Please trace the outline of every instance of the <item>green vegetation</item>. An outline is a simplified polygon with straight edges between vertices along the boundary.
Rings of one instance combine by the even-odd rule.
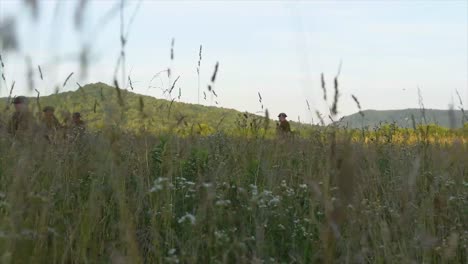
[[[232,134],[246,134],[251,127],[258,132],[264,129],[266,125],[273,127],[276,125],[272,120],[268,120],[269,125],[264,123],[265,117],[229,109],[177,102],[136,94],[126,90],[119,90],[119,94],[115,88],[102,83],[97,83],[84,86],[76,91],[59,93],[49,96],[40,97],[39,103],[41,107],[48,105],[54,106],[60,121],[65,117],[67,112],[81,112],[84,119],[92,130],[100,130],[106,126],[116,126],[128,132],[137,133],[146,132],[150,133],[171,132],[181,135],[198,134],[206,135],[218,130],[222,130]],[[36,98],[30,98],[30,108],[36,113],[40,112]],[[297,130],[303,130],[311,126],[292,122],[292,126]],[[0,103],[0,109],[4,109],[8,98],[1,98]]]
[[[394,123],[400,127],[409,128],[413,128],[413,119],[416,124],[436,124],[443,127],[452,128],[461,128],[464,122],[468,121],[466,115],[464,116],[461,110],[445,110],[425,109],[424,111],[420,109],[408,109],[404,110],[368,110],[362,111],[363,116],[359,113],[357,113],[344,117],[339,123],[350,128],[372,127],[371,128],[377,127],[384,123]]]
[[[334,263],[461,263],[467,261],[468,229],[468,127],[452,130],[431,125],[418,125],[417,130],[384,125],[374,130],[308,126],[299,127],[297,136],[275,138],[274,125],[269,118],[236,112],[228,109],[211,108],[153,99],[97,84],[85,87],[81,90],[40,98],[40,105],[54,105],[58,114],[65,110],[81,112],[87,117],[91,130],[76,142],[56,141],[48,143],[39,132],[32,138],[13,138],[0,128],[0,257],[2,263]],[[31,108],[38,110],[37,102],[31,101]]]

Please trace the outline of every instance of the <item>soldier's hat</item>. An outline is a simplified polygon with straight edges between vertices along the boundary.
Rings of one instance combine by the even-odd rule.
[[[286,119],[287,115],[285,113],[281,113],[277,116],[280,117],[285,117]]]
[[[14,104],[24,104],[22,103],[26,104],[28,101],[26,97],[24,96],[18,96],[14,98],[12,102]]]
[[[73,112],[73,117],[78,117],[76,118],[81,117],[81,114],[79,112],[75,112],[74,114]]]
[[[48,111],[54,112],[55,110],[55,108],[51,106],[46,106],[43,108],[43,112],[50,112]]]

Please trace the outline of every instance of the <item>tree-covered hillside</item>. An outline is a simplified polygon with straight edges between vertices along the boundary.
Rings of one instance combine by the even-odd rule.
[[[145,131],[150,133],[163,132],[176,132],[180,135],[197,134],[209,134],[215,131],[220,130],[237,135],[245,133],[274,134],[276,113],[266,114],[262,116],[226,108],[200,105],[154,98],[154,97],[137,94],[127,90],[118,89],[103,83],[87,84],[75,91],[64,92],[38,98],[30,98],[30,109],[37,114],[41,113],[40,109],[48,105],[55,107],[56,116],[62,121],[73,112],[80,112],[90,129],[99,130],[105,127],[118,126],[122,129],[131,132],[140,132]],[[426,109],[424,113],[426,120],[424,120],[423,111],[419,109],[407,109],[405,110],[389,110],[385,111],[367,110],[362,112],[363,116],[358,113],[343,118],[338,123],[342,126],[350,128],[375,127],[385,123],[395,123],[398,127],[409,128],[413,127],[413,117],[416,125],[423,124],[436,124],[440,126],[462,128],[463,115],[462,111],[458,110],[454,111]],[[0,98],[0,109],[2,109],[0,119],[4,121],[13,110],[11,106],[7,111],[7,98]],[[307,134],[313,126],[291,122],[292,129],[303,134]]]
[[[87,84],[75,91],[59,93],[48,96],[41,96],[38,101],[37,98],[30,98],[30,109],[37,114],[39,109],[47,105],[55,107],[57,116],[61,121],[65,119],[68,113],[81,112],[83,118],[91,129],[100,129],[104,127],[117,126],[129,131],[135,132],[144,131],[149,132],[176,131],[180,134],[189,134],[194,133],[207,134],[217,130],[233,131],[245,128],[264,131],[266,127],[272,130],[276,125],[273,120],[277,116],[274,112],[268,120],[263,116],[240,112],[236,110],[217,107],[212,107],[154,98],[150,96],[140,95],[127,90],[117,89],[103,83]],[[311,126],[292,123],[293,129],[299,130]],[[0,103],[1,110],[6,108],[7,98],[1,98]],[[9,111],[3,111],[3,119],[7,118],[5,114],[13,111],[11,107]]]
[[[363,115],[357,113],[344,117],[340,122],[340,124],[351,128],[374,127],[378,126],[383,123],[395,123],[400,127],[409,128],[413,127],[413,117],[415,124],[436,124],[440,126],[451,128],[459,128],[463,127],[463,121],[467,121],[466,116],[464,120],[462,110],[453,110],[455,111],[445,110],[425,109],[424,111],[420,109],[406,109],[404,110],[384,110],[380,111],[376,110],[366,110],[362,112]]]

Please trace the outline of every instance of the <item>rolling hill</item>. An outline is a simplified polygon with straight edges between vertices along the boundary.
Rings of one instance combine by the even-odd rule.
[[[374,127],[384,123],[396,123],[398,126],[408,128],[413,127],[413,117],[416,124],[436,124],[445,127],[461,128],[463,125],[463,121],[467,121],[466,116],[464,120],[462,110],[455,110],[453,111],[447,110],[425,109],[424,116],[422,109],[405,109],[403,110],[368,110],[362,111],[363,117],[359,112],[342,118],[339,123],[342,126],[346,126],[351,128]]]
[[[106,126],[118,126],[126,130],[135,132],[144,130],[148,132],[175,131],[182,134],[188,134],[193,132],[206,134],[217,130],[232,131],[241,128],[256,126],[260,129],[265,127],[265,117],[231,109],[178,102],[137,94],[127,90],[118,89],[103,83],[87,84],[75,91],[64,92],[40,97],[39,101],[35,98],[30,98],[30,108],[37,113],[39,108],[49,105],[56,107],[56,116],[62,121],[69,113],[80,112],[90,128],[98,130]],[[363,111],[364,118],[358,113],[343,117],[337,124],[350,128],[375,127],[382,123],[390,123],[394,122],[401,127],[412,127],[412,115],[417,123],[425,123],[420,109],[408,109],[404,110],[389,110],[383,111],[369,110]],[[425,109],[427,123],[431,123],[446,127],[451,127],[450,115],[448,110],[441,110]],[[459,110],[453,112],[454,123],[456,128],[462,127],[463,113]],[[304,132],[313,127],[310,125],[291,122],[293,130]],[[0,98],[0,109],[6,109],[7,98]],[[0,116],[0,121],[5,122],[9,112],[1,111]],[[271,119],[268,126],[274,129],[275,123]]]
[[[127,90],[118,89],[103,83],[87,84],[75,91],[59,93],[47,96],[40,96],[38,105],[37,98],[30,98],[30,109],[37,113],[39,108],[48,105],[55,106],[57,116],[61,121],[67,116],[67,112],[80,112],[90,128],[99,129],[105,126],[114,125],[130,131],[140,131],[144,128],[147,132],[171,131],[176,130],[180,133],[190,133],[194,131],[198,133],[208,133],[218,130],[231,131],[241,127],[245,127],[256,122],[258,126],[265,118],[257,115],[219,107],[213,107],[154,98],[154,97],[137,94]],[[0,98],[0,109],[5,109],[7,98]],[[298,129],[311,126],[292,122],[294,128]],[[268,126],[272,127],[275,125],[272,120]],[[7,117],[3,112],[3,120]]]

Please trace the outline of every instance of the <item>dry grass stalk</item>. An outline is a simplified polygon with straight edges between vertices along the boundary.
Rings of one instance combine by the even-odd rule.
[[[428,123],[426,117],[426,113],[424,104],[423,99],[422,93],[420,88],[418,86],[418,100],[422,115],[425,125],[429,124]]]
[[[337,107],[338,107],[339,90],[338,87],[338,77],[335,77],[334,80],[334,91],[335,91],[334,95],[334,99],[331,111],[333,115],[337,115],[338,111]]]
[[[2,70],[1,73],[1,77],[5,84],[6,85],[7,85],[6,78],[4,72],[5,65],[2,58],[2,56],[0,53],[0,65]],[[0,84],[0,90],[1,88],[1,82]]]
[[[452,129],[456,128],[456,119],[454,107],[453,103],[452,103],[450,104],[449,105],[449,112],[448,110],[449,120],[450,128]]]
[[[42,79],[43,81],[43,75],[40,65],[38,65],[38,69],[41,81]]]
[[[27,75],[28,87],[30,91],[34,91],[35,89],[34,75],[31,58],[28,55],[26,58],[26,64],[27,70],[26,68]]]
[[[197,70],[198,87],[198,91],[197,96],[198,104],[200,104],[200,71],[201,67],[202,53],[202,45],[200,45],[199,50],[199,56]]]
[[[71,72],[67,77],[64,82],[62,87],[65,87],[70,78],[73,76],[74,72]]]
[[[181,76],[178,76],[173,83],[171,87],[168,92],[170,95],[172,93],[173,89],[174,89],[176,84],[180,77]]]
[[[38,109],[38,111],[41,111],[42,109],[40,102],[40,93],[36,88],[35,90],[37,94],[36,101],[36,102]]]
[[[320,121],[320,124],[323,126],[325,126],[325,123],[323,118],[321,114],[317,109],[315,112],[317,116]]]
[[[213,83],[215,82],[219,66],[219,62],[217,62],[215,66],[214,70],[211,80],[212,84]]]
[[[324,77],[324,75],[322,72],[321,77],[321,86],[323,93],[323,98],[326,103],[327,100],[327,96],[326,85]]]
[[[169,105],[168,112],[168,117],[170,117],[171,110],[174,102],[175,101],[175,97],[174,99],[172,99]]]
[[[118,102],[121,107],[125,106],[124,105],[124,101],[121,94],[121,89],[120,91],[119,85],[117,79],[114,79],[114,84],[117,92]]]
[[[132,81],[130,77],[131,76],[128,76],[128,80],[131,90],[134,90]]]
[[[353,100],[354,100],[359,110],[359,114],[363,117],[364,117],[364,112],[363,114],[362,109],[360,103],[355,95],[351,95]]]
[[[201,64],[202,56],[202,45],[200,45],[199,50],[199,58],[198,62],[197,73],[200,73]]]
[[[88,0],[78,0],[78,3],[75,9],[74,18],[74,22],[76,30],[77,29],[81,29],[83,19],[85,11],[86,5],[87,7]]]
[[[90,53],[90,51],[89,44],[83,44],[79,55],[80,73],[81,78],[86,78],[87,76],[89,63],[90,57],[89,59]]]
[[[15,81],[13,81],[13,82],[10,89],[9,95],[7,99],[7,102],[5,110],[9,110],[10,105],[12,96],[13,90],[15,86]]]
[[[174,48],[175,40],[173,37],[171,43],[171,48],[170,59],[173,60],[174,60]]]
[[[225,115],[224,113],[220,120],[215,127],[216,131],[219,131],[219,128],[224,121],[226,117],[226,113]]]
[[[459,93],[457,89],[456,92],[459,102],[460,105],[459,108],[461,110],[462,114],[462,123],[463,125],[466,119],[466,122],[468,122],[468,116],[465,114],[463,102]]]

